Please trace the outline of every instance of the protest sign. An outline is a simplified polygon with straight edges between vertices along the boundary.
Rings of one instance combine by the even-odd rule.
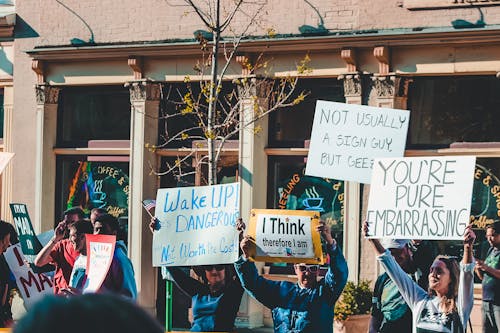
[[[99,290],[108,272],[113,258],[116,240],[116,236],[112,235],[93,235],[87,234],[86,236],[87,259],[87,263],[86,267],[87,277],[82,293],[94,293]]]
[[[28,262],[33,263],[35,258],[38,253],[42,248],[42,246],[34,231],[27,209],[26,204],[12,203],[11,202],[10,206],[15,226],[18,234],[21,247],[22,251]]]
[[[16,283],[27,310],[40,299],[44,296],[53,294],[53,282],[50,277],[42,273],[35,273],[27,263],[21,250],[21,246],[19,243],[9,247],[4,254],[7,263],[16,280]]]
[[[315,230],[319,222],[319,213],[312,211],[282,210],[262,209],[253,209],[251,213],[249,229],[249,235],[255,239],[255,249],[252,257],[257,261],[299,263],[306,263],[315,264],[322,263],[323,259],[320,234]]]
[[[409,111],[332,102],[319,100],[317,101],[305,174],[313,176],[364,183],[370,183],[374,157],[403,157],[409,121]]]
[[[367,212],[366,217],[369,227],[369,236],[375,238],[432,239],[446,240],[462,239],[465,228],[469,223],[475,164],[475,156],[444,156],[440,157],[388,158],[375,160]]]
[[[15,154],[14,153],[4,152],[0,152],[0,175],[4,171],[8,164],[11,160]]]
[[[172,188],[166,189],[159,189],[157,193],[155,215],[159,222],[159,230],[154,232],[153,241],[153,266],[182,266],[232,263],[238,259],[238,233],[236,229],[236,222],[239,217],[239,182],[209,186]]]

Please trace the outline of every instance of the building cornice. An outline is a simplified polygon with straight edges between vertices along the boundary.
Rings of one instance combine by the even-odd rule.
[[[483,45],[500,44],[500,25],[493,28],[469,29],[455,30],[448,28],[425,29],[425,31],[414,31],[417,29],[401,29],[386,31],[366,31],[357,33],[310,37],[297,36],[277,38],[255,39],[248,39],[241,43],[239,48],[239,52],[260,52],[264,50],[268,54],[288,52],[319,51],[327,51],[353,47],[360,48],[371,48],[381,45],[399,47],[409,46],[458,45]],[[151,42],[82,46],[77,47],[67,46],[39,47],[25,52],[35,60],[54,61],[82,61],[102,59],[117,59],[134,57],[193,56],[201,54],[199,43],[192,41],[181,41],[179,42]]]

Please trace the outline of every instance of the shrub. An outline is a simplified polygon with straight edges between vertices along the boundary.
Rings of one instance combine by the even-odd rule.
[[[371,281],[365,280],[361,280],[357,286],[352,281],[348,281],[340,297],[335,306],[334,313],[334,319],[341,322],[347,320],[351,315],[368,314],[370,311],[372,303],[372,290],[370,286]]]

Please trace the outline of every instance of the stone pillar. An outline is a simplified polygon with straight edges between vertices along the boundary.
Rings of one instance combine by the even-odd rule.
[[[240,171],[241,201],[240,211],[243,219],[248,225],[251,208],[267,208],[266,196],[267,190],[267,156],[264,150],[268,141],[268,117],[264,117],[260,120],[256,122],[250,122],[254,117],[254,102],[264,106],[265,101],[267,82],[263,81],[258,82],[256,78],[252,78],[257,86],[255,90],[246,96],[239,96],[242,101],[240,118],[243,122],[239,137]],[[245,314],[238,318],[239,326],[248,327],[250,328],[263,326],[263,314],[264,306],[245,293],[242,299],[242,304],[240,308]],[[256,264],[260,270],[263,264]]]
[[[343,81],[344,89],[344,93],[347,104],[356,104],[360,105],[364,103],[362,103],[362,96],[363,92],[362,77],[359,73],[353,73],[349,74],[344,74],[339,76],[338,79]]]
[[[372,78],[377,97],[376,102],[376,106],[383,107],[401,109],[406,109],[407,105],[408,87],[411,80],[410,78],[401,77],[396,75],[377,75]]]
[[[344,188],[345,193],[344,210],[345,214],[344,219],[344,246],[343,251],[350,270],[350,274],[349,280],[357,283],[359,275],[359,244],[360,240],[358,231],[360,228],[359,214],[360,208],[360,184],[357,182],[346,182]],[[351,73],[339,76],[338,80],[343,80],[344,88],[344,93],[347,104],[355,104],[362,105],[363,91],[363,78],[360,73]]]
[[[13,108],[13,86],[6,86],[4,89],[4,123],[3,136],[4,152],[13,152],[12,136]],[[9,205],[12,201],[12,194],[13,186],[12,181],[13,173],[12,160],[7,166],[1,175],[2,179],[1,206],[0,211],[2,220],[9,221],[11,220],[11,214]]]
[[[55,211],[54,213],[55,201],[56,165],[56,157],[52,149],[56,146],[57,123],[57,113],[59,94],[60,88],[46,84],[37,84],[35,87],[37,104],[36,117],[36,134],[37,138],[36,149],[35,182],[35,212],[31,216],[35,216],[34,225],[34,230],[45,231],[54,228],[55,218]]]
[[[148,227],[150,217],[142,207],[142,200],[148,198],[156,198],[156,192],[158,185],[158,177],[151,175],[150,171],[151,165],[156,172],[159,158],[150,154],[145,147],[146,142],[156,144],[158,131],[158,122],[160,91],[161,86],[148,80],[140,80],[127,83],[130,93],[131,108],[130,161],[130,174],[129,215],[128,254],[133,264],[138,292],[138,303],[154,316],[156,308],[156,284],[157,277],[156,270],[152,266],[152,235]]]

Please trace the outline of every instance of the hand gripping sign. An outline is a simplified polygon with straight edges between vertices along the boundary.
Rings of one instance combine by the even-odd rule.
[[[475,156],[434,156],[432,157],[388,158],[375,160],[366,218],[369,228],[369,237],[382,238],[460,240],[463,236],[465,228],[469,223],[475,164]]]
[[[255,248],[253,257],[255,261],[278,262],[319,264],[317,263],[323,263],[323,259],[320,234],[315,230],[319,223],[319,213],[312,211],[280,210],[261,209],[252,209],[249,228],[249,235],[255,239]]]
[[[153,233],[153,266],[187,266],[196,265],[227,264],[235,262],[238,256],[238,233],[236,229],[236,222],[239,217],[239,183],[218,184],[220,185],[159,189],[157,193],[155,216],[159,221],[159,228]]]

